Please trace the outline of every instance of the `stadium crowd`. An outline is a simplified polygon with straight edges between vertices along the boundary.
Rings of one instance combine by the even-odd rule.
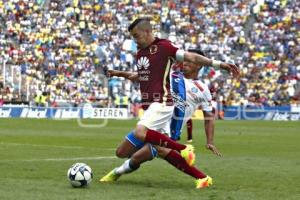
[[[199,75],[210,87],[216,101],[231,105],[282,105],[294,103],[299,103],[300,55],[300,14],[299,10],[300,2],[295,0],[266,0],[262,1],[250,0],[233,1],[205,0],[201,1],[177,0],[170,1],[138,0],[115,1],[103,0],[68,0],[63,2],[56,0],[0,0],[0,106],[5,101],[30,101],[37,105],[46,106],[57,106],[68,103],[75,105],[88,102],[94,103],[100,106],[115,106],[120,104],[120,98],[127,97],[134,103],[140,100],[138,85],[122,79],[113,77],[107,83],[104,76],[106,70],[111,69],[135,71],[134,54],[136,48],[127,32],[127,26],[135,17],[151,15],[158,26],[155,28],[159,37],[166,37],[182,48],[201,48],[208,57],[229,62],[235,62],[240,66],[242,74],[240,78],[236,80],[216,69],[204,67]]]

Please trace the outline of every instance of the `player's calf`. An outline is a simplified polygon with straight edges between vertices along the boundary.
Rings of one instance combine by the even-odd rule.
[[[150,144],[146,144],[145,146],[138,151],[132,155],[131,160],[130,158],[131,162],[130,163],[135,167],[139,167],[140,165],[141,164],[147,161],[149,161],[156,157],[157,155],[157,150]]]
[[[135,153],[133,154],[131,158],[127,160],[120,166],[116,168],[111,171],[106,175],[99,180],[101,182],[112,182],[116,181],[124,174],[130,173],[135,171],[139,168],[141,164],[149,160],[151,160],[155,157],[157,156],[157,152],[155,148],[150,144],[146,144],[148,145],[145,145]]]
[[[134,131],[130,131],[132,132],[129,132],[125,138],[125,139],[118,147],[116,151],[116,156],[120,158],[127,158],[131,157],[134,153],[144,146],[145,143],[137,139],[134,135]]]

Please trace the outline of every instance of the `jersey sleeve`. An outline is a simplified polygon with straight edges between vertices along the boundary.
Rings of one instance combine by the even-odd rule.
[[[184,61],[184,55],[185,51],[182,49],[180,49],[177,47],[172,43],[168,40],[164,40],[162,44],[164,51],[166,55],[172,57],[178,61],[180,61],[180,62]]]
[[[163,46],[164,50],[168,56],[170,56],[174,58],[176,58],[176,52],[180,49],[177,47],[169,41],[167,40],[166,39],[163,43]]]

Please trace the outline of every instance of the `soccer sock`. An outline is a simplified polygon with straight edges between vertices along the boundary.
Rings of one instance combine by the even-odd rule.
[[[144,142],[146,142],[157,145],[164,147],[166,147],[175,150],[179,152],[187,147],[186,146],[186,145],[181,144],[174,141],[170,138],[167,136],[156,131],[152,130],[149,129],[146,133],[146,136]]]
[[[178,169],[191,176],[197,179],[201,179],[206,177],[206,175],[202,172],[196,168],[192,166],[189,166],[184,158],[182,158],[180,154],[177,152],[173,150],[170,151],[170,152],[164,159],[172,165]]]
[[[189,119],[186,124],[187,126],[187,140],[192,140],[192,134],[193,126],[192,121],[193,120]]]
[[[117,167],[114,171],[117,175],[121,175],[123,174],[130,173],[138,169],[139,167],[140,166],[135,166],[131,163],[131,159],[129,159],[125,161],[121,166]]]

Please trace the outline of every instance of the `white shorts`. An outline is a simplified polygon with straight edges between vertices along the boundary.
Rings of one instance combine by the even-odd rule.
[[[144,113],[140,120],[137,124],[142,125],[150,129],[157,131],[161,133],[164,133],[170,136],[170,124],[174,109],[174,106],[167,106],[161,103],[153,102],[149,107]]]

